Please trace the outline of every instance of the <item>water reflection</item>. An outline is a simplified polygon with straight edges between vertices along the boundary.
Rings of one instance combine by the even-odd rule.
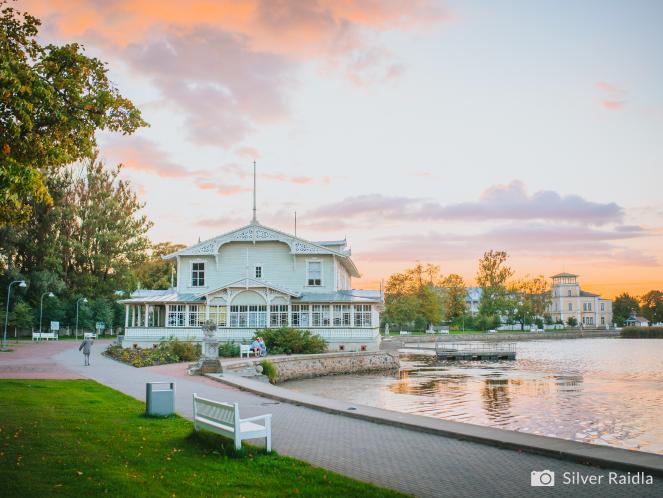
[[[663,401],[663,340],[578,339],[574,340],[544,340],[518,343],[518,359],[514,361],[472,362],[438,362],[434,355],[402,355],[401,368],[397,375],[348,375],[288,382],[285,387],[333,398],[416,414],[588,442],[663,454],[663,425],[657,416]]]

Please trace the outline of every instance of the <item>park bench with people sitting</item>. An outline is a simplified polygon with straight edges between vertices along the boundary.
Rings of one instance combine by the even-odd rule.
[[[228,403],[215,401],[200,397],[193,393],[193,415],[195,431],[204,429],[233,439],[236,451],[241,449],[241,440],[264,438],[267,452],[271,452],[271,414],[263,415],[241,419],[239,415],[239,408],[238,403]],[[263,421],[262,425],[254,422]]]
[[[253,349],[252,350],[250,345],[240,344],[240,358],[244,357],[245,355],[248,359],[248,357],[253,354],[254,356],[256,355],[254,350]]]

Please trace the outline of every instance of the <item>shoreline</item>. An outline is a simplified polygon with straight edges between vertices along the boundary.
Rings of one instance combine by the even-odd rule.
[[[663,476],[663,456],[653,453],[641,452],[507,430],[404,413],[292,391],[286,388],[231,374],[206,374],[209,379],[270,399],[337,415],[365,420],[375,423],[392,426],[513,450],[552,457],[561,460],[605,468],[612,468],[634,472],[645,472],[652,475]]]

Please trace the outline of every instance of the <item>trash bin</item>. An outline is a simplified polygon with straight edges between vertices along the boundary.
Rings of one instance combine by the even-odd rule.
[[[146,415],[166,416],[174,414],[175,401],[174,400],[175,382],[148,382],[146,385]]]

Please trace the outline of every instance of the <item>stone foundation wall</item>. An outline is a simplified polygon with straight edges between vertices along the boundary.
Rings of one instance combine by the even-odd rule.
[[[274,358],[270,357],[254,360],[255,364],[265,359],[273,364],[277,372],[276,382],[329,375],[395,370],[399,368],[399,357],[397,353],[381,352],[346,352],[342,353],[332,353]],[[226,371],[232,371],[232,368],[226,368]]]

